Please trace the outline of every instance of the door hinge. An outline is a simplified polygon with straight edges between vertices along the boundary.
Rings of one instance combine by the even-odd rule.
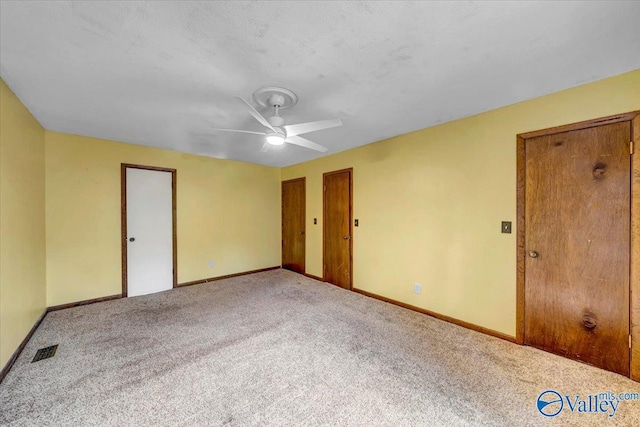
[[[632,335],[629,335],[629,349],[633,348],[632,347]]]
[[[630,141],[630,154],[633,154],[634,152],[634,141]]]

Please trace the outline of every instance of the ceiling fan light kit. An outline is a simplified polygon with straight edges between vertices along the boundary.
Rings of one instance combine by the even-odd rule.
[[[342,125],[341,119],[333,119],[289,125],[285,125],[285,119],[279,116],[279,110],[289,108],[295,105],[298,100],[296,94],[287,89],[275,87],[266,87],[258,90],[253,94],[254,101],[261,106],[274,109],[274,114],[267,119],[258,112],[251,104],[241,97],[236,96],[249,111],[249,112],[260,124],[266,128],[266,132],[257,132],[244,130],[226,129],[211,129],[214,130],[264,135],[266,142],[261,151],[264,152],[266,144],[277,145],[283,145],[285,142],[321,152],[327,152],[328,148],[301,137],[299,135],[340,126]]]
[[[284,136],[278,133],[272,132],[270,132],[266,134],[266,142],[272,145],[280,145],[284,144],[285,140]]]

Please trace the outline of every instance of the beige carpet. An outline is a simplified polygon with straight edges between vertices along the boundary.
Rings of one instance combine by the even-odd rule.
[[[0,387],[0,425],[87,426],[219,426],[421,426],[640,425],[640,402],[621,402],[615,415],[571,412],[566,408],[555,418],[545,418],[536,410],[536,399],[543,390],[554,389],[571,396],[609,391],[618,392],[639,391],[638,384],[623,377],[527,347],[518,346],[283,270],[278,270],[150,295],[108,302],[49,313]],[[57,354],[53,358],[30,364],[37,349],[59,343]]]

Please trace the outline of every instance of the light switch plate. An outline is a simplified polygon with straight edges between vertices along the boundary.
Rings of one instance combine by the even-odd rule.
[[[501,226],[501,232],[507,234],[511,234],[512,224],[512,222],[510,221],[502,221]]]

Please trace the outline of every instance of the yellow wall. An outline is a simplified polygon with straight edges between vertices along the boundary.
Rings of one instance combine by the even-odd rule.
[[[49,306],[121,293],[121,210],[120,163],[129,163],[177,169],[177,207],[178,283],[280,265],[280,169],[186,154],[165,150],[46,131],[47,302]],[[214,260],[214,268],[209,268],[209,260]]]
[[[45,204],[44,149],[45,131],[0,78],[0,302],[0,368],[3,367],[45,309]]]
[[[0,367],[6,362],[47,305],[55,305],[121,293],[120,250],[120,162],[177,168],[178,281],[185,282],[280,264],[280,180],[307,176],[307,273],[322,276],[322,172],[354,167],[354,218],[360,219],[360,227],[354,229],[354,287],[513,335],[515,331],[515,235],[500,234],[500,220],[515,220],[515,134],[640,109],[640,70],[394,138],[281,170],[272,168],[90,138],[45,131],[0,79],[0,348]],[[415,281],[424,285],[421,296],[412,293]],[[207,266],[214,259],[215,268]]]
[[[516,134],[640,109],[640,69],[632,72],[463,119],[432,127],[287,168],[282,169],[282,180],[306,176],[307,186],[306,268],[309,274],[322,276],[322,173],[349,167],[354,169],[354,218],[359,219],[360,226],[354,229],[353,245],[354,287],[515,336],[515,234],[500,234],[500,221],[513,221],[515,232],[516,180]],[[422,295],[413,294],[413,284],[422,283]],[[313,225],[313,217],[318,218],[318,225]]]

